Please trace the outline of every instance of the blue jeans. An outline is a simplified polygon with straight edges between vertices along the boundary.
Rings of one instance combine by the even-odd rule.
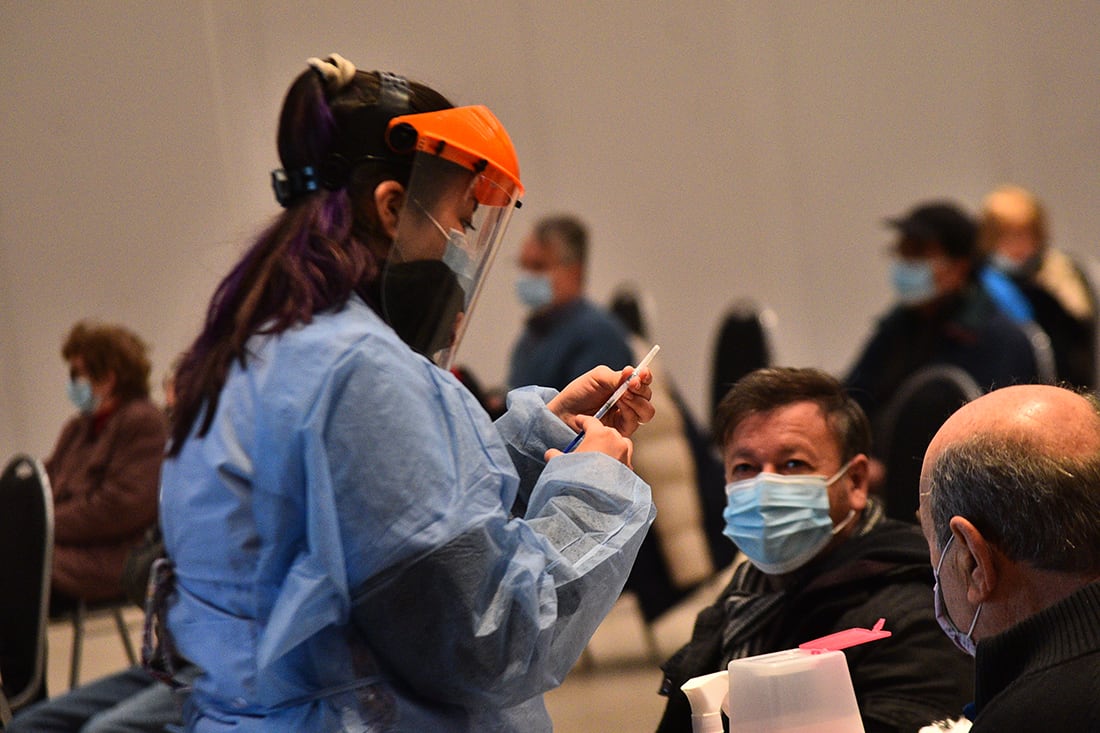
[[[181,725],[180,705],[171,687],[154,679],[139,665],[80,686],[64,694],[35,704],[16,713],[6,733],[164,733],[167,725]]]

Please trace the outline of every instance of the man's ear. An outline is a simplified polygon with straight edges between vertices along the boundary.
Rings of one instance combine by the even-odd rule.
[[[399,214],[404,206],[406,194],[404,186],[395,180],[387,180],[378,184],[374,191],[374,203],[380,227],[383,233],[392,241],[396,236]]]
[[[950,519],[949,525],[958,546],[953,562],[957,564],[961,577],[965,578],[968,601],[976,606],[983,602],[993,594],[997,584],[999,575],[996,563],[996,553],[990,544],[970,521],[961,516],[955,516]]]
[[[852,461],[846,474],[851,481],[851,487],[848,498],[850,508],[856,511],[862,511],[866,508],[870,484],[870,460],[865,454],[858,454]]]

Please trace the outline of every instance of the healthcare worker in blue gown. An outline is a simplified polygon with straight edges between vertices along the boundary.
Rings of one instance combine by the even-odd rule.
[[[177,376],[177,416],[162,479],[161,518],[170,564],[159,568],[161,643],[202,668],[183,709],[187,731],[547,731],[552,728],[541,694],[559,684],[620,592],[654,512],[649,487],[630,471],[632,431],[653,416],[647,368],[603,421],[590,417],[632,370],[594,369],[559,392],[531,386],[511,392],[508,412],[494,424],[446,367],[465,329],[482,280],[522,191],[514,148],[499,121],[483,106],[455,107],[432,89],[391,74],[358,71],[344,58],[313,59],[287,92],[277,138],[283,168],[272,173],[277,198],[285,208],[220,284]],[[559,452],[582,429],[586,435],[574,453]]]

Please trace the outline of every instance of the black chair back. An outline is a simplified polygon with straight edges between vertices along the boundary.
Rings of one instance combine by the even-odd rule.
[[[649,327],[647,316],[646,299],[636,287],[629,283],[622,283],[613,294],[609,303],[609,310],[621,323],[632,334],[648,339]]]
[[[731,386],[742,377],[757,369],[770,366],[772,361],[770,330],[770,321],[775,317],[769,310],[760,308],[757,304],[749,300],[743,300],[733,305],[726,313],[720,322],[714,345],[711,373],[711,401],[708,428],[712,421],[716,408]]]
[[[1036,365],[1038,381],[1045,384],[1055,384],[1058,380],[1058,374],[1056,366],[1056,359],[1051,340],[1048,334],[1034,322],[1027,321],[1015,324],[1026,336],[1032,350]]]
[[[1093,256],[1087,256],[1078,263],[1078,269],[1087,285],[1093,309],[1094,316],[1091,326],[1091,366],[1095,375],[1094,390],[1100,395],[1100,315],[1096,315],[1100,308],[1100,258]]]
[[[950,365],[932,365],[918,371],[906,379],[884,410],[876,437],[886,470],[885,485],[882,492],[887,517],[915,523],[918,505],[919,479],[925,451],[935,434],[950,415],[965,403],[984,393],[975,380],[963,369]]]
[[[26,454],[18,454],[10,459],[0,477],[0,587],[0,675],[3,681],[3,691],[13,712],[45,695],[46,636],[53,547],[53,503],[48,477],[40,461]]]

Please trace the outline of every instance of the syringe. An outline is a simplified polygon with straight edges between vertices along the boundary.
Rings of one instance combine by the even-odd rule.
[[[601,420],[625,393],[629,386],[630,382],[640,375],[641,370],[648,366],[661,347],[655,344],[635,368],[630,377],[619,386],[593,416]],[[585,432],[581,431],[570,443],[563,452],[568,453],[572,452],[584,438]]]

